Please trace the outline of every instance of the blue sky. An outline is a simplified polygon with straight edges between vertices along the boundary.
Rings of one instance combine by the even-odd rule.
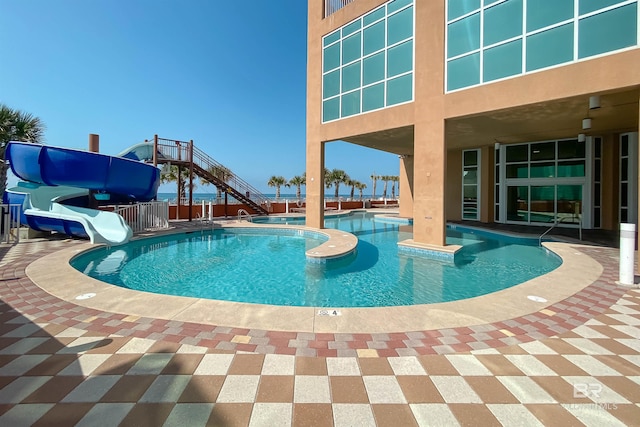
[[[265,184],[271,175],[281,175],[288,179],[305,172],[306,68],[306,36],[307,0],[252,0],[238,1],[185,0],[0,0],[0,102],[40,117],[46,125],[45,144],[84,149],[88,147],[88,133],[100,134],[100,152],[115,154],[156,134],[169,139],[194,140],[195,145],[258,189],[268,193],[276,191]],[[398,156],[341,142],[326,145],[326,167],[344,169],[351,177],[367,184],[371,191],[370,174],[397,175],[399,168]],[[199,187],[196,191],[215,192],[215,187]],[[162,185],[160,191],[172,191],[174,186]]]

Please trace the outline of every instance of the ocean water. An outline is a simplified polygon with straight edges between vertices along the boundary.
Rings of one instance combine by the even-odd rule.
[[[216,201],[217,196],[215,191],[213,192],[194,192],[193,197],[193,202],[210,201]],[[172,201],[176,200],[177,196],[176,192],[158,192],[158,200],[167,200]],[[296,200],[296,193],[287,193],[281,192],[279,200]],[[263,193],[263,195],[273,200],[275,199],[276,193]],[[329,194],[325,193],[325,198],[328,200],[335,200],[333,192]],[[350,193],[341,193],[340,196],[343,200],[350,198]],[[363,199],[366,200],[372,199],[371,194],[363,194]],[[377,193],[375,199],[382,200],[382,193]],[[354,195],[355,201],[360,199],[359,193],[357,191]],[[387,199],[391,199],[391,195],[388,191],[387,195]],[[305,193],[301,193],[301,198],[305,199]],[[233,201],[233,198],[229,196],[229,200]],[[222,202],[224,199],[224,195],[222,195]],[[396,195],[397,200],[398,195]]]

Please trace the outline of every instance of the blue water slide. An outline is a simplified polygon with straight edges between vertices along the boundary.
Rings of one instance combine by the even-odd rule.
[[[62,185],[127,196],[133,201],[145,202],[155,198],[160,181],[160,171],[154,166],[130,159],[112,156],[80,150],[19,142],[10,142],[6,149],[5,159],[9,163],[14,174],[22,180],[51,186]]]
[[[156,167],[132,159],[72,149],[17,142],[10,142],[6,149],[5,158],[16,176],[25,181],[16,187],[8,189],[3,196],[4,201],[22,204],[21,220],[35,230],[52,231],[90,239],[92,243],[103,243],[114,245],[125,243],[131,238],[132,232],[121,216],[112,212],[94,209],[87,207],[103,200],[137,202],[143,202],[155,199],[160,180],[160,171]]]

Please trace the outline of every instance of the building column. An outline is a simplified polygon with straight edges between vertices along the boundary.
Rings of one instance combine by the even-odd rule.
[[[446,148],[444,120],[441,116],[441,110],[437,111],[437,104],[433,108],[433,116],[429,114],[421,115],[427,119],[416,122],[414,133],[414,150],[415,156],[414,160],[416,165],[421,165],[419,174],[414,175],[413,241],[417,243],[439,246],[446,246],[446,213],[445,209],[446,177]]]
[[[414,189],[414,155],[406,155],[400,157],[399,182],[399,217],[409,218],[413,218],[414,201],[414,197],[413,193]]]
[[[312,141],[308,140],[306,151],[306,213],[306,225],[310,227],[319,228],[324,228],[324,174],[325,152],[325,143],[318,141]]]

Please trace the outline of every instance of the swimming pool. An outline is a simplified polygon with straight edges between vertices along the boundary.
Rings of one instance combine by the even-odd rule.
[[[377,307],[435,303],[464,299],[501,290],[549,272],[561,264],[560,258],[538,246],[537,241],[478,234],[468,229],[447,230],[447,243],[464,245],[452,264],[398,252],[397,242],[411,237],[411,226],[396,221],[376,220],[372,214],[361,212],[347,216],[325,219],[326,226],[354,233],[359,239],[356,253],[322,264],[308,262],[304,253],[327,240],[322,234],[289,229],[225,228],[137,240],[115,248],[103,247],[81,254],[71,260],[72,266],[85,274],[108,283],[132,289],[157,293],[272,305],[327,307]],[[277,222],[303,224],[303,218]]]

